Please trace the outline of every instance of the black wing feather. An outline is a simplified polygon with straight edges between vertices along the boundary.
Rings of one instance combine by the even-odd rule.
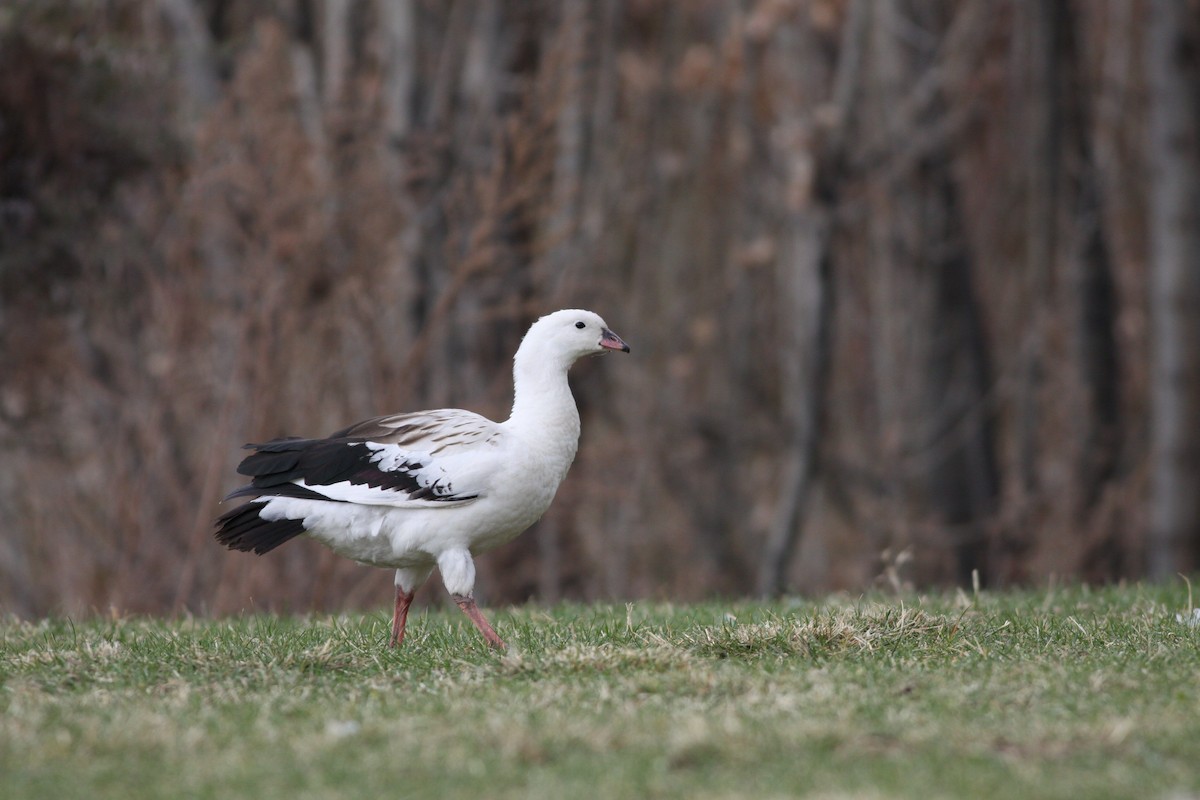
[[[259,555],[268,552],[305,531],[302,520],[290,519],[264,520],[259,516],[264,504],[254,502],[250,502],[223,514],[217,519],[218,529],[215,534],[217,541],[231,549],[242,551],[252,551]]]
[[[238,473],[248,476],[255,477],[289,471],[295,469],[299,462],[301,454],[299,451],[284,452],[272,451],[259,452],[244,459],[237,468]]]
[[[344,440],[287,439],[274,441],[259,445],[248,445],[259,450],[244,459],[238,467],[237,472],[252,478],[252,486],[262,488],[275,486],[302,479],[310,485],[324,485],[353,479],[355,473],[370,464],[371,451],[363,443]]]
[[[257,487],[253,485],[245,486],[230,493],[223,498],[222,502],[239,497],[279,496],[313,500],[322,500],[332,502],[339,502],[310,489],[291,483],[286,483],[270,487]]]
[[[280,488],[293,485],[294,481],[302,480],[310,487],[346,482],[406,493],[413,499],[453,502],[471,498],[451,491],[449,487],[439,482],[423,485],[416,474],[427,465],[415,458],[386,471],[379,468],[375,451],[362,438],[312,439],[288,438],[247,446],[257,450],[238,465],[238,473],[251,477],[251,484],[228,496],[279,495],[302,497],[306,499],[330,499],[320,494],[293,494],[291,489]]]

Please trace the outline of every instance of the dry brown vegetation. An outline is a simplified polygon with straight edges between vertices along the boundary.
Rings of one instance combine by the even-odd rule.
[[[596,309],[633,345],[632,359],[582,364],[574,376],[585,425],[579,460],[546,519],[514,544],[481,561],[481,588],[494,600],[697,596],[913,583],[1030,582],[1058,573],[1100,581],[1145,570],[1153,480],[1151,241],[1145,3],[927,2],[848,0],[490,2],[411,0],[15,0],[0,11],[0,608],[23,615],[89,609],[210,611],[374,605],[387,596],[389,575],[343,563],[306,541],[259,559],[221,551],[209,534],[219,498],[236,485],[237,444],[284,434],[321,434],[373,414],[452,404],[503,417],[509,400],[508,360],[525,326],[542,312],[575,305]],[[1178,552],[1157,571],[1196,567],[1195,534]]]

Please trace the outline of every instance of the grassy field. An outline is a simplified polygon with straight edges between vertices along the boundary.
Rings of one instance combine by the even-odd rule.
[[[438,798],[842,797],[1183,798],[1200,796],[1200,629],[1175,619],[1191,602],[1182,582],[1170,586],[1055,590],[1037,593],[850,598],[771,604],[571,606],[493,612],[498,629],[514,647],[505,655],[492,654],[458,612],[416,614],[404,649],[385,649],[388,621],[382,614],[342,617],[0,622],[0,796],[7,798],[341,797]]]

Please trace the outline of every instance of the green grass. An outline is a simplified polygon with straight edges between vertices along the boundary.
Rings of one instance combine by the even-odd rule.
[[[1200,629],[1175,621],[1190,602],[1181,585],[1001,594],[827,599],[815,603],[589,606],[493,611],[494,622],[513,647],[507,655],[492,654],[458,612],[416,614],[404,649],[385,649],[388,621],[382,614],[294,619],[260,616],[218,621],[134,619],[0,623],[0,794],[5,798],[319,797],[482,798],[789,797],[1186,797],[1200,794]]]

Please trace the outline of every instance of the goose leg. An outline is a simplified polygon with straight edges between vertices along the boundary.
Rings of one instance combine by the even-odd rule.
[[[405,592],[398,583],[396,587],[394,610],[390,643],[390,647],[397,647],[404,641],[408,611],[415,594],[415,590]]]
[[[503,650],[508,648],[480,612],[473,597],[473,590],[475,579],[475,569],[472,557],[466,549],[452,549],[443,552],[438,557],[437,564],[446,588],[457,605],[471,620],[491,646]]]
[[[407,617],[410,606],[417,590],[428,577],[432,567],[410,567],[397,569],[395,576],[395,587],[396,587],[390,646],[397,647],[404,641]]]
[[[489,645],[501,650],[507,649],[507,645],[497,634],[480,612],[473,597],[469,595],[453,594],[452,597],[461,610],[467,615],[483,635]]]

